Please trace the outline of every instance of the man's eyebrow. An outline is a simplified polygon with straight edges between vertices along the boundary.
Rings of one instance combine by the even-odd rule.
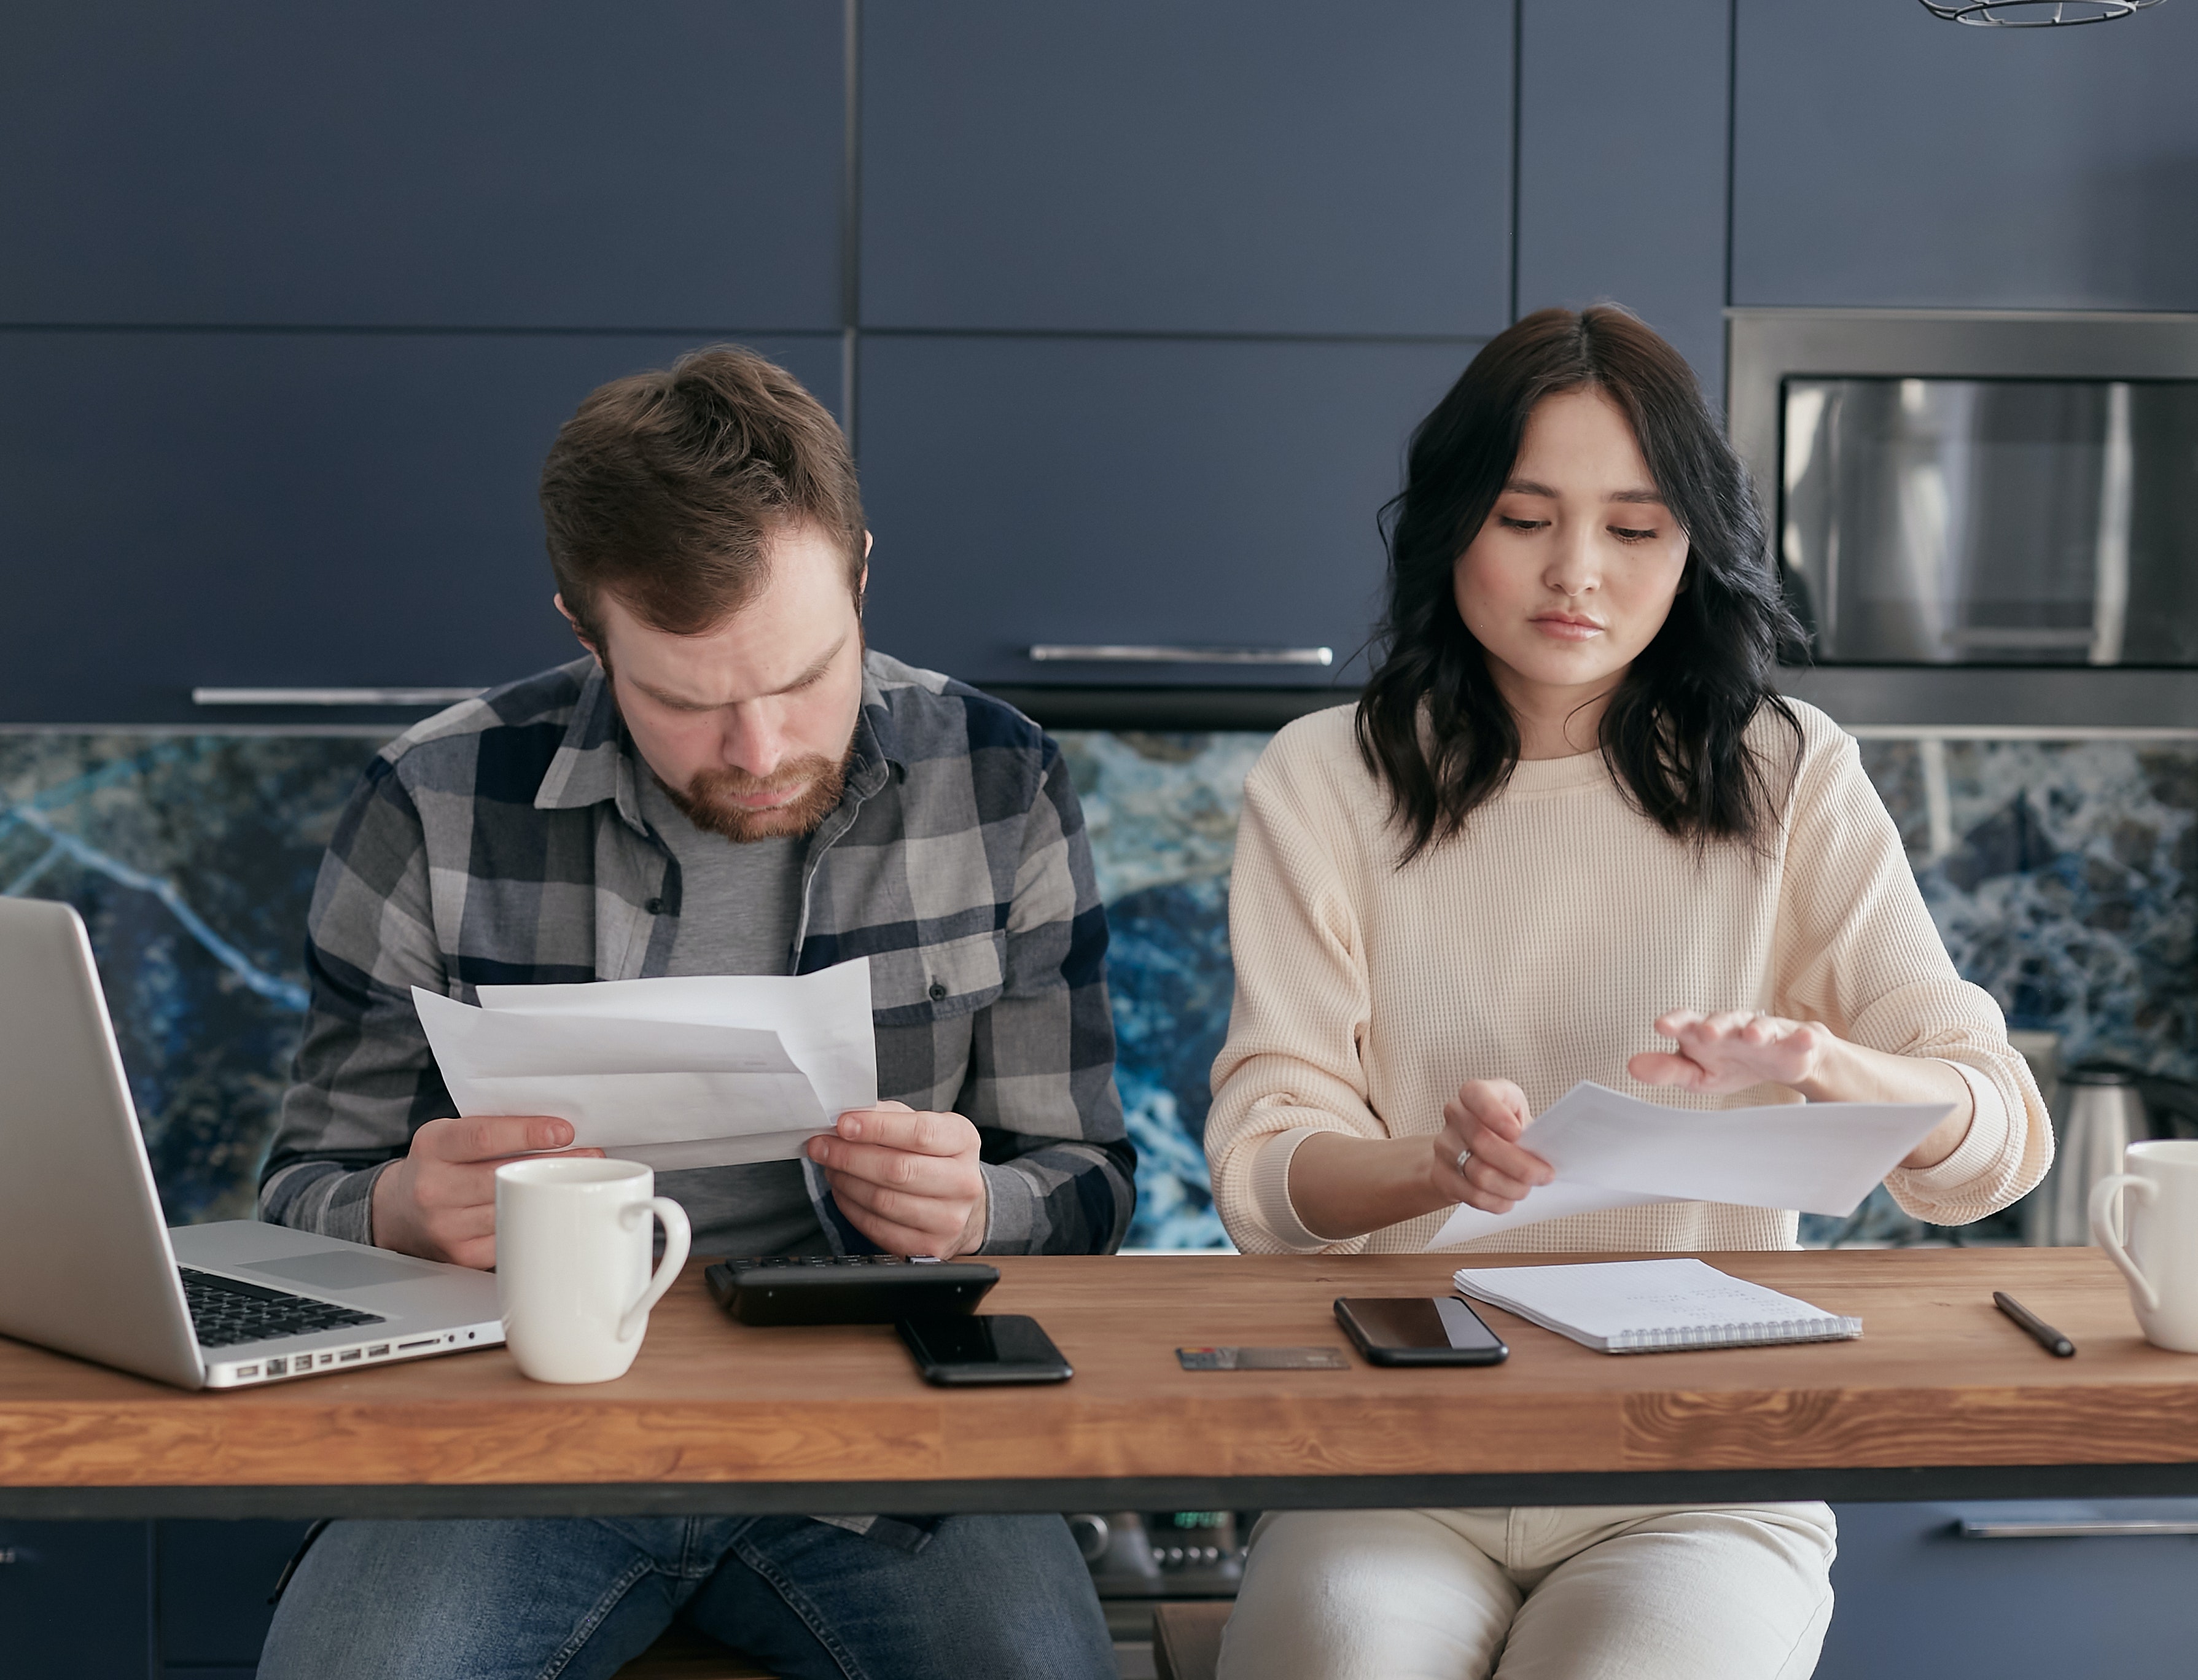
[[[844,633],[829,649],[791,682],[774,693],[788,693],[807,686],[823,677],[844,649],[847,637]]]
[[[794,692],[811,684],[823,677],[844,648],[847,637],[843,634],[838,642],[809,667],[779,689],[770,691],[773,695]],[[646,683],[634,679],[632,686],[660,704],[677,710],[706,711],[717,709],[714,703],[698,702],[684,697],[670,695]]]
[[[639,678],[628,677],[633,688],[660,704],[678,710],[701,711],[712,709],[709,705],[684,697],[670,694]]]

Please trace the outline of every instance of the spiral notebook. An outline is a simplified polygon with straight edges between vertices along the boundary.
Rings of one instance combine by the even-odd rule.
[[[1600,1352],[1620,1353],[1746,1346],[1860,1337],[1860,1318],[1828,1313],[1799,1299],[1719,1271],[1696,1259],[1666,1259],[1458,1270],[1452,1279],[1460,1293],[1502,1309]]]

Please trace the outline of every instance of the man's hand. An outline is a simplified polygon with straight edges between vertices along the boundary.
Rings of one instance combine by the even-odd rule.
[[[1828,1028],[1752,1011],[1727,1011],[1712,1014],[1679,1009],[1660,1017],[1653,1025],[1658,1034],[1678,1041],[1677,1054],[1644,1053],[1631,1058],[1627,1071],[1643,1083],[1712,1094],[1730,1094],[1769,1082],[1808,1091],[1836,1042]]]
[[[916,1111],[896,1101],[840,1115],[834,1133],[811,1138],[807,1154],[820,1166],[841,1209],[863,1234],[889,1253],[947,1259],[977,1249],[983,1239],[988,1206],[976,1128],[958,1114]]]
[[[574,1134],[570,1122],[555,1117],[478,1117],[439,1119],[423,1125],[413,1136],[408,1155],[376,1177],[372,1195],[372,1237],[375,1245],[428,1259],[486,1270],[495,1266],[495,1169],[507,1160],[537,1157],[550,1151],[574,1158],[602,1158],[601,1148],[564,1148]]]
[[[1509,1080],[1478,1080],[1467,1083],[1445,1109],[1445,1126],[1434,1137],[1429,1180],[1439,1195],[1492,1213],[1507,1213],[1535,1187],[1550,1183],[1555,1175],[1547,1161],[1524,1148],[1519,1140],[1531,1118],[1522,1089]],[[1461,1151],[1468,1152],[1462,1173],[1458,1166]]]

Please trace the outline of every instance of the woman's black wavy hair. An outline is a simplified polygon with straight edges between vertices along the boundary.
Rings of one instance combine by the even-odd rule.
[[[1690,544],[1680,592],[1663,627],[1624,676],[1600,724],[1600,746],[1615,778],[1633,803],[1668,834],[1700,844],[1730,839],[1759,852],[1768,846],[1784,792],[1744,735],[1759,709],[1775,709],[1800,741],[1800,722],[1771,684],[1779,642],[1800,637],[1769,561],[1764,520],[1742,465],[1682,357],[1630,311],[1606,305],[1579,312],[1551,308],[1527,316],[1488,343],[1411,437],[1404,490],[1381,511],[1389,557],[1387,610],[1376,643],[1381,659],[1358,704],[1355,728],[1362,758],[1390,793],[1393,818],[1406,839],[1400,864],[1458,832],[1472,812],[1506,785],[1521,753],[1520,730],[1455,602],[1455,565],[1486,522],[1515,462],[1529,413],[1544,397],[1585,387],[1603,393],[1627,416],[1656,486]]]

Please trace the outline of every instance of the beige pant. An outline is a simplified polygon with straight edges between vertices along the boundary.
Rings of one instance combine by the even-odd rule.
[[[1812,1672],[1830,1617],[1836,1526],[1827,1505],[1808,1503],[1747,1508],[1544,1508],[1271,1513],[1255,1526],[1243,1588],[1224,1636],[1218,1680],[1803,1680]]]

